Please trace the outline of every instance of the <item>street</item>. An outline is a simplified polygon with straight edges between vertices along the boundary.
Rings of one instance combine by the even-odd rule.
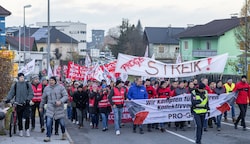
[[[142,144],[167,144],[165,143],[173,144],[171,143],[180,144],[190,144],[195,143],[195,133],[194,122],[191,123],[192,127],[188,129],[186,126],[186,131],[181,131],[179,128],[176,132],[173,122],[170,128],[166,127],[166,132],[163,133],[159,130],[153,129],[152,132],[148,132],[145,124],[144,127],[144,134],[139,134],[139,130],[137,128],[137,133],[132,132],[132,123],[126,123],[121,129],[121,135],[117,136],[115,135],[114,126],[113,124],[109,125],[109,130],[105,132],[102,131],[101,122],[99,124],[99,129],[91,129],[89,122],[84,122],[84,128],[79,130],[77,125],[73,124],[68,120],[66,120],[67,129],[72,140],[74,144],[99,144],[103,143],[116,144],[127,144],[131,143]],[[241,126],[238,124],[238,129],[234,129],[234,126],[230,118],[232,114],[228,113],[229,118],[228,122],[224,122],[224,118],[222,118],[222,126],[221,131],[217,131],[216,126],[212,128],[208,128],[208,132],[203,132],[202,143],[205,144],[211,144],[209,143],[218,144],[226,143],[229,144],[239,144],[237,143],[246,144],[250,144],[250,139],[249,135],[250,133],[250,108],[248,108],[247,116],[246,117],[247,131],[243,131]],[[236,116],[238,116],[239,111],[236,105]]]

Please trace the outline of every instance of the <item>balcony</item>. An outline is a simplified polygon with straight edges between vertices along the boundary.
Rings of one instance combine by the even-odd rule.
[[[207,57],[216,56],[217,54],[217,50],[193,50],[192,52],[192,56],[195,57]]]

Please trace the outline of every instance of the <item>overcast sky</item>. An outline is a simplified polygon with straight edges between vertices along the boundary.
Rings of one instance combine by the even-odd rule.
[[[50,17],[51,22],[58,21],[70,21],[75,22],[79,21],[87,24],[87,39],[90,39],[91,33],[90,34],[91,29],[102,29],[106,31],[110,28],[121,25],[122,19],[123,18],[129,19],[131,24],[136,24],[139,18],[143,27],[166,27],[170,25],[173,27],[185,27],[189,24],[204,24],[215,19],[219,19],[230,18],[230,14],[239,13],[246,0],[50,0]],[[1,5],[12,13],[10,16],[6,17],[6,27],[23,25],[23,6],[29,4],[33,6],[26,9],[26,25],[34,24],[37,22],[47,22],[47,0],[0,0]]]

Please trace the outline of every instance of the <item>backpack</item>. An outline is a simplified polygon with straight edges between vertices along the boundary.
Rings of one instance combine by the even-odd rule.
[[[14,95],[16,96],[17,83],[17,81],[14,85],[14,91],[15,89]],[[27,91],[29,88],[29,83],[28,82],[24,82],[26,83]]]

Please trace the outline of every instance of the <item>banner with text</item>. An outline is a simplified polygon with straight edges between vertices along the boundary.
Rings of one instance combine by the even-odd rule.
[[[122,54],[119,53],[115,71],[121,73],[126,73],[129,75],[137,75],[151,77],[169,77],[167,78],[185,77],[192,76],[204,73],[222,73],[226,64],[227,60],[228,54],[224,54],[212,57],[202,59],[175,64],[168,64],[157,61],[151,58],[143,57],[138,57]]]
[[[145,99],[126,101],[126,106],[132,118],[133,118],[134,124],[140,124],[157,123],[166,122],[185,121],[189,121],[193,119],[191,112],[191,95],[189,94],[182,94],[184,95],[179,95],[171,98],[169,99]],[[223,94],[219,95],[215,94],[209,94],[210,117],[213,117],[221,114],[225,112],[230,110],[230,103],[234,102],[236,93],[231,93],[229,94]]]

